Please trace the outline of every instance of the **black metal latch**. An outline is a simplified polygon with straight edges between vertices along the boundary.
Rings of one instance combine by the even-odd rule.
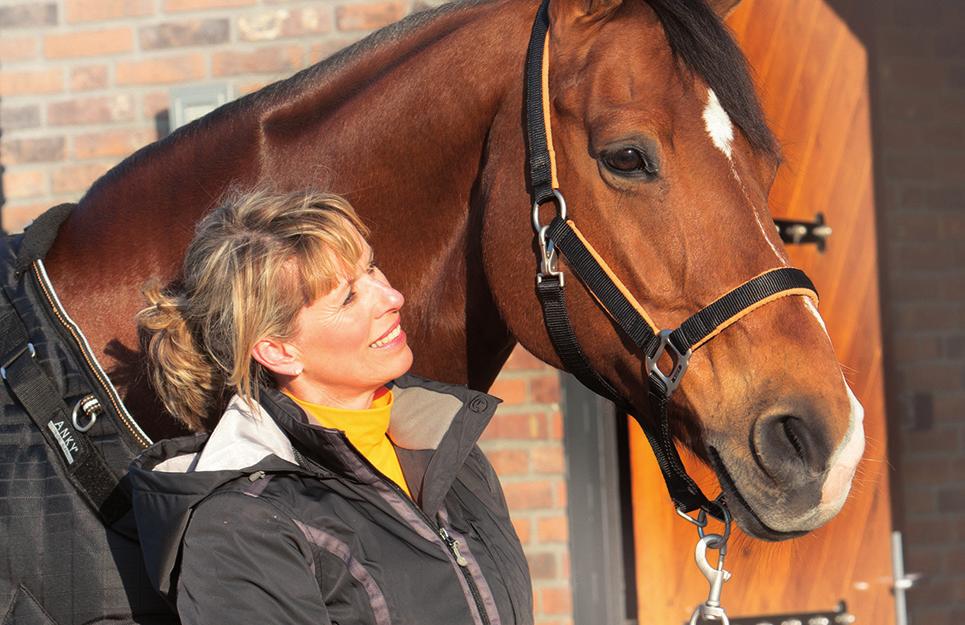
[[[826,224],[824,214],[817,213],[813,222],[782,219],[775,219],[774,223],[782,240],[789,244],[807,244],[812,243],[816,244],[818,251],[824,253],[827,240],[832,233],[832,229]]]
[[[842,599],[834,611],[820,612],[810,612],[752,617],[738,617],[730,619],[730,625],[849,625],[855,622],[855,616],[848,612],[846,603]]]

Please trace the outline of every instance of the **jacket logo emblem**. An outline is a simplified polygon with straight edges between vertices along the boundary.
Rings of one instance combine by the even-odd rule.
[[[53,434],[65,456],[69,464],[73,464],[74,460],[74,454],[80,451],[79,447],[75,439],[73,434],[67,426],[64,421],[48,421],[48,428]]]

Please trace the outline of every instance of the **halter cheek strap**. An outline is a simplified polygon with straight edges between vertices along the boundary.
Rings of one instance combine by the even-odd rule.
[[[533,222],[540,254],[540,268],[536,277],[536,288],[549,335],[565,369],[573,374],[587,387],[610,400],[631,415],[634,408],[588,361],[575,335],[566,308],[563,273],[558,266],[558,251],[564,256],[570,269],[589,291],[600,306],[641,354],[648,374],[648,391],[652,416],[657,417],[657,424],[637,417],[654,452],[670,494],[679,512],[684,513],[700,509],[720,519],[725,518],[722,497],[710,501],[686,472],[674,443],[668,417],[669,398],[681,381],[693,352],[731,325],[763,305],[787,296],[806,296],[817,302],[815,286],[801,270],[785,267],[768,270],[736,287],[690,317],[674,330],[660,330],[629,290],[573,223],[566,218],[566,204],[557,182],[555,156],[552,147],[548,90],[548,0],[543,0],[534,22],[526,68],[526,111],[528,163],[533,200]],[[539,207],[550,200],[557,205],[557,215],[548,225],[540,225]],[[666,373],[657,365],[665,353],[673,364]]]

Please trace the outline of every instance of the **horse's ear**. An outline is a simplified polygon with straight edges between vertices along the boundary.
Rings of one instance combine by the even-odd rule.
[[[551,0],[549,7],[550,24],[565,24],[575,18],[587,18],[598,19],[606,17],[622,4],[623,0]]]
[[[726,18],[740,2],[740,0],[707,0],[709,5],[720,17],[722,19]]]

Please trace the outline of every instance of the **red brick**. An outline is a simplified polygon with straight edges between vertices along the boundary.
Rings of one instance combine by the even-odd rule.
[[[546,446],[534,447],[531,452],[533,463],[533,471],[536,473],[555,473],[560,474],[565,470],[564,454],[561,446],[554,445],[552,446]]]
[[[405,15],[405,5],[400,2],[378,2],[380,3],[340,5],[336,9],[336,22],[339,30],[345,31],[360,30],[374,30],[399,20]]]
[[[303,67],[304,50],[299,46],[278,47],[264,48],[246,52],[229,51],[216,53],[212,59],[212,75],[217,77],[242,74],[290,72]]]
[[[536,580],[556,579],[558,574],[557,558],[555,554],[551,553],[527,553],[527,559],[530,570],[531,577]]]
[[[64,147],[65,141],[63,137],[42,137],[40,138],[8,139],[0,140],[0,162],[9,165],[28,163],[58,161],[64,158]]]
[[[38,56],[38,38],[31,36],[14,37],[5,32],[0,39],[0,58],[5,66],[18,61],[34,59]]]
[[[87,159],[107,157],[125,157],[137,149],[155,140],[154,131],[145,129],[114,129],[78,135],[72,138],[73,147],[72,152],[73,158],[82,160]]]
[[[275,80],[260,80],[256,81],[235,83],[234,93],[239,97],[256,92],[262,89],[266,86],[273,83]]]
[[[315,34],[322,34],[330,32],[333,27],[333,19],[331,10],[327,7],[308,7],[299,9],[281,9],[257,14],[241,16],[238,20],[238,31],[241,41],[270,41],[283,38],[298,37]]]
[[[63,91],[64,85],[63,68],[56,67],[42,70],[4,71],[0,72],[0,97],[5,97],[55,93]]]
[[[16,28],[32,28],[55,25],[57,21],[57,7],[55,3],[22,2],[11,6],[0,6],[0,23],[5,31]]]
[[[132,96],[125,94],[120,95],[83,98],[77,98],[67,101],[50,103],[47,108],[48,124],[55,125],[94,124],[133,120],[134,114]]]
[[[113,165],[105,163],[89,163],[78,165],[66,166],[56,169],[51,176],[51,185],[53,193],[73,193],[86,191],[94,181],[106,172]]]
[[[489,390],[491,394],[502,399],[507,404],[521,404],[526,402],[527,398],[527,388],[526,381],[521,379],[508,379],[500,376]]]
[[[551,508],[553,504],[552,488],[547,482],[541,481],[533,482],[515,482],[504,484],[503,488],[510,510],[517,510],[545,508]]]
[[[566,509],[568,505],[568,491],[566,482],[561,479],[556,481],[554,488],[556,507],[562,509]]]
[[[531,413],[517,414],[511,414],[505,411],[497,411],[483,435],[484,440],[505,439],[541,439],[546,437],[546,427],[543,415]]]
[[[569,588],[544,588],[539,591],[541,611],[545,614],[556,615],[563,615],[572,613],[572,596]]]
[[[68,23],[75,23],[97,21],[145,16],[153,14],[153,0],[64,0],[66,18]]]
[[[188,82],[205,78],[206,64],[204,55],[200,53],[147,59],[146,60],[121,62],[116,65],[115,82],[119,85],[135,85],[166,84]]]
[[[357,41],[353,38],[339,37],[341,38],[327,39],[322,42],[314,44],[310,46],[306,63],[311,64],[315,64],[328,58],[337,52]]]
[[[529,454],[524,450],[494,450],[485,452],[497,474],[501,477],[525,474],[529,471]]]
[[[54,59],[104,55],[113,55],[131,51],[133,47],[133,31],[127,27],[114,28],[46,35],[44,39],[44,53],[47,58]]]
[[[526,545],[531,541],[532,529],[532,521],[528,518],[523,518],[513,515],[511,519],[515,530],[521,544]]]
[[[546,373],[536,376],[530,380],[530,394],[533,402],[538,403],[551,404],[559,402],[561,397],[559,375],[557,371],[547,371]]]
[[[3,206],[2,215],[2,229],[8,233],[16,233],[21,231],[50,206],[47,202],[37,203],[20,203],[9,201]]]
[[[101,89],[107,88],[108,82],[108,70],[106,65],[88,65],[71,68],[69,82],[71,91],[83,91]]]
[[[548,425],[547,438],[554,440],[562,440],[563,436],[563,424],[561,411],[557,410],[548,415],[547,420]]]
[[[223,44],[229,40],[229,22],[227,18],[213,19],[195,20],[176,22],[167,22],[143,27],[139,29],[139,37],[142,49],[150,50],[190,46]]]
[[[151,92],[142,97],[142,109],[144,118],[153,118],[162,113],[166,112],[170,107],[170,98],[168,92]]]
[[[540,360],[531,354],[521,346],[517,345],[511,353],[510,356],[504,366],[504,369],[511,370],[538,370],[548,366]]]
[[[165,0],[163,5],[164,11],[186,11],[249,6],[256,4],[256,0]]]
[[[13,168],[5,171],[3,175],[4,191],[5,197],[12,200],[19,199],[37,197],[46,193],[47,189],[46,182],[46,178],[43,172],[38,170],[20,170]]]
[[[568,522],[567,517],[561,515],[552,517],[540,518],[537,521],[537,538],[539,543],[565,543],[568,539]]]
[[[40,127],[41,122],[39,106],[32,104],[21,106],[5,106],[0,109],[0,121],[3,131],[8,131]]]

